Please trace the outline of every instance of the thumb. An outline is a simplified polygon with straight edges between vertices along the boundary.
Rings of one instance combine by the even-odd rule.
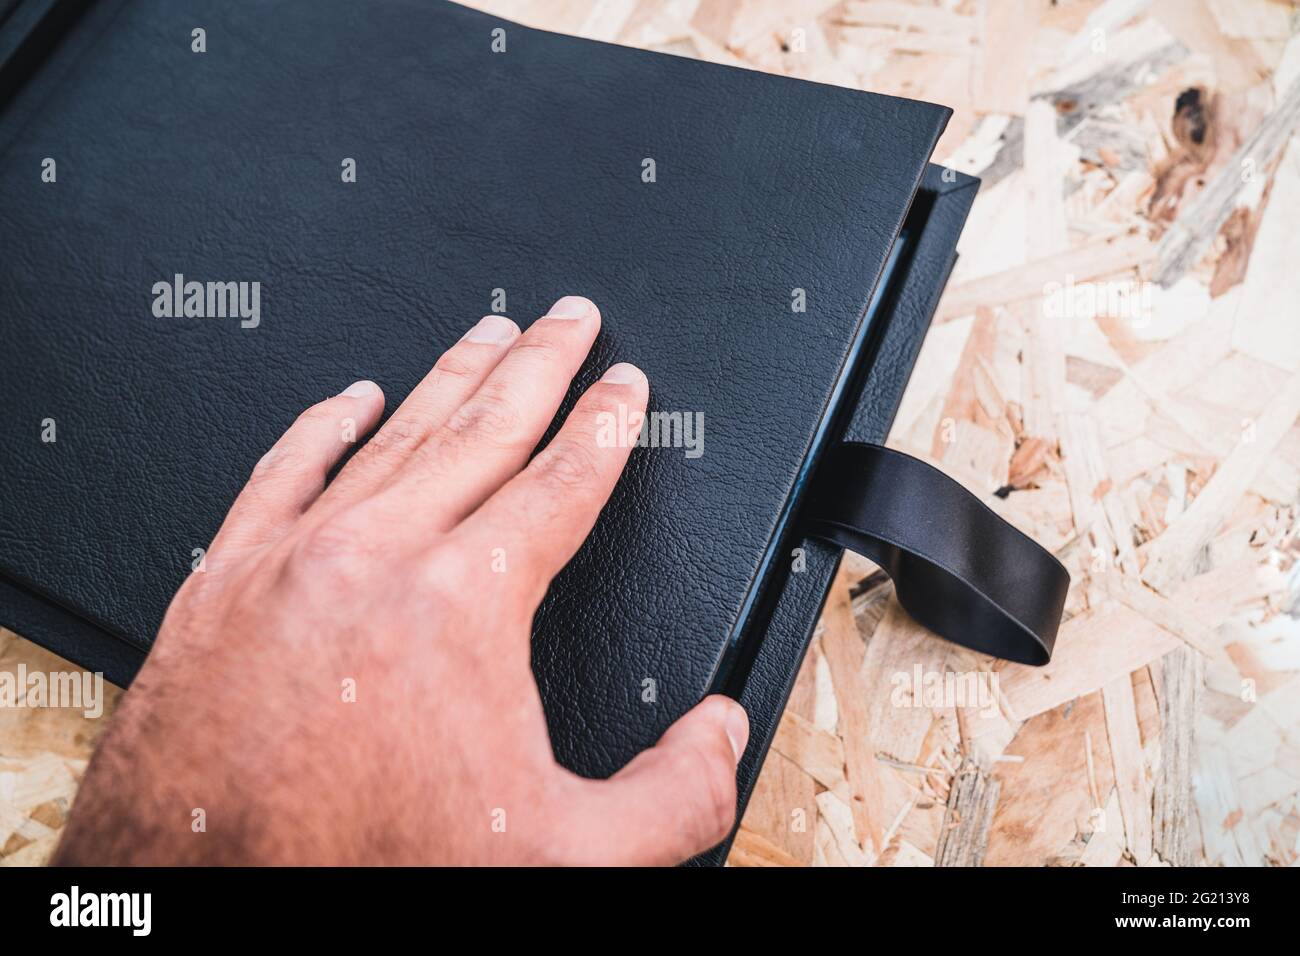
[[[653,748],[644,751],[611,779],[593,785],[596,805],[584,811],[584,857],[629,865],[669,865],[679,863],[718,844],[729,834],[736,820],[736,769],[750,732],[746,712],[737,702],[720,694],[708,697],[672,725]]]

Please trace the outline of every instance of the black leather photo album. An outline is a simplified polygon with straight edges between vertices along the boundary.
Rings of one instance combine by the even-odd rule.
[[[589,541],[554,583],[535,620],[532,658],[559,762],[588,777],[613,774],[712,690],[739,698],[751,718],[751,739],[740,769],[741,809],[756,778],[845,546],[872,557],[893,577],[904,608],[941,635],[1026,664],[1048,660],[1068,581],[1060,564],[930,467],[881,448],[944,284],[979,181],[928,164],[950,112],[941,106],[778,77],[530,29],[450,3],[404,0],[231,3],[220,0],[19,0],[0,27],[0,296],[4,362],[0,396],[0,624],[124,686],[142,664],[168,604],[259,458],[301,409],[358,377],[380,382],[392,409],[475,319],[499,305],[523,327],[567,291],[599,304],[603,330],[562,411],[613,362],[635,362],[650,378],[650,405],[681,439],[637,450]],[[239,290],[217,314],[185,308],[187,282]],[[722,862],[725,845],[699,861]]]

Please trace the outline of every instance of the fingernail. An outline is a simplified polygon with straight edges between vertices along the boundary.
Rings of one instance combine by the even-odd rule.
[[[749,725],[746,713],[739,704],[733,703],[728,709],[725,719],[725,730],[735,758],[738,763],[745,749],[749,734]]]
[[[545,317],[549,318],[570,319],[578,319],[586,316],[593,310],[593,304],[587,299],[580,296],[564,296],[553,305]]]
[[[601,378],[602,382],[614,384],[633,384],[645,380],[645,375],[639,368],[629,363],[619,363],[610,367]]]
[[[375,394],[379,390],[377,385],[373,381],[365,380],[361,380],[351,385],[341,393],[343,396],[354,397],[363,397]]]
[[[465,334],[464,340],[478,343],[491,344],[506,344],[514,338],[518,330],[514,323],[506,317],[498,314],[489,314],[480,319],[478,323]]]

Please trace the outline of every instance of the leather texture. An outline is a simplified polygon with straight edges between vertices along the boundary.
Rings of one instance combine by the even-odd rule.
[[[558,759],[583,775],[606,776],[652,742],[712,687],[751,593],[786,590],[758,578],[820,423],[857,414],[831,402],[873,290],[948,115],[947,109],[535,31],[457,6],[412,0],[231,3],[194,0],[98,0],[0,114],[0,206],[4,211],[0,298],[5,304],[5,374],[0,377],[0,621],[124,682],[145,654],[168,602],[259,457],[303,407],[364,376],[383,384],[392,408],[504,288],[509,314],[525,326],[562,293],[581,292],[601,305],[605,327],[569,399],[615,361],[634,361],[650,375],[652,410],[704,414],[704,455],[689,459],[681,448],[639,449],[585,548],[556,580],[536,618],[533,657]],[[727,678],[760,724],[741,771],[742,802],[757,770],[824,591],[827,548],[789,606],[767,600],[743,631],[744,665]],[[243,329],[237,319],[154,318],[150,288],[178,272],[193,280],[261,282],[261,324]],[[871,331],[870,366],[899,363],[868,397],[877,442],[901,392],[924,322],[892,338],[894,319]],[[932,298],[951,264],[952,233],[945,255],[912,268]],[[58,183],[40,182],[42,158],[58,159]],[[787,634],[767,664],[769,621]],[[207,30],[207,53],[190,52],[190,29]],[[357,160],[357,183],[340,181],[343,158]],[[805,289],[808,312],[792,312],[792,290]],[[45,419],[57,422],[57,442],[40,441]],[[506,53],[490,49],[495,28],[505,29]],[[656,182],[643,182],[643,159],[655,160]]]
[[[1069,587],[1069,573],[1054,556],[1000,517],[953,480],[925,462],[875,444],[842,443],[819,469],[819,480],[808,496],[804,525],[809,533],[869,558],[891,576],[900,605],[920,623],[941,636],[979,652],[1024,664],[1041,665],[1049,662]]]

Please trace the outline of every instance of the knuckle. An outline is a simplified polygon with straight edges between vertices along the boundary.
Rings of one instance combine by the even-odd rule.
[[[477,395],[453,414],[446,424],[447,431],[455,436],[473,432],[474,436],[496,437],[506,441],[519,432],[521,421],[521,415],[513,403],[498,389],[489,389],[485,386]]]
[[[364,538],[358,527],[346,519],[337,519],[319,524],[302,532],[293,544],[288,564],[295,571],[313,577],[324,576],[330,580],[351,579],[365,565]]]
[[[275,504],[283,499],[287,489],[293,486],[298,477],[312,468],[316,458],[308,445],[291,437],[281,439],[254,467],[240,495],[240,506],[259,508]]]
[[[357,455],[364,460],[383,459],[406,456],[425,439],[426,430],[410,420],[393,418],[380,431],[369,439]]]
[[[301,469],[308,456],[308,449],[304,442],[289,435],[278,442],[256,470],[258,476],[276,475],[295,472]]]
[[[579,434],[593,436],[595,441],[611,441],[617,445],[627,437],[615,433],[615,429],[631,428],[641,410],[613,400],[609,397],[589,395],[580,401],[567,418],[566,425]]]
[[[563,351],[562,340],[552,334],[547,333],[554,331],[539,327],[530,330],[516,342],[512,349],[511,360],[521,363],[534,368],[539,364],[546,364],[558,359]]]
[[[560,439],[553,442],[535,461],[539,482],[561,488],[570,488],[582,486],[590,483],[600,475],[599,463],[594,448],[583,441],[571,439]]]
[[[434,366],[437,378],[447,378],[460,380],[477,378],[481,369],[481,364],[459,347],[454,347],[439,357]]]
[[[427,593],[440,604],[455,604],[463,600],[467,594],[472,593],[473,585],[464,556],[445,543],[434,547],[426,557],[422,569],[423,583]]]
[[[309,406],[300,413],[295,420],[294,427],[314,425],[328,420],[333,417],[338,406],[335,401],[336,396],[321,401]]]

